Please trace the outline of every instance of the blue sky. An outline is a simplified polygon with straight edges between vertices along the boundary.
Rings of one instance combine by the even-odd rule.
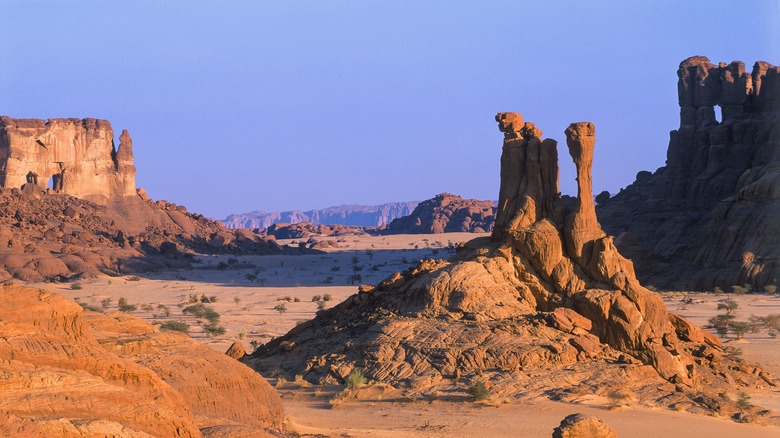
[[[742,60],[749,70],[757,60],[780,64],[780,1],[529,2],[395,1],[202,2],[198,1],[0,1],[0,37],[4,43],[0,65],[0,114],[18,118],[93,117],[111,120],[116,135],[128,128],[134,142],[138,186],[146,188],[152,199],[166,199],[218,219],[238,212],[321,208],[348,203],[372,204],[425,199],[443,191],[481,199],[497,199],[501,136],[492,117],[499,111],[517,111],[559,143],[562,193],[575,194],[574,169],[566,150],[563,132],[570,122],[591,121],[596,125],[597,139],[593,175],[595,192],[617,190],[632,182],[638,170],[654,170],[664,164],[670,130],[677,128],[676,68],[688,56],[703,55],[715,63]]]

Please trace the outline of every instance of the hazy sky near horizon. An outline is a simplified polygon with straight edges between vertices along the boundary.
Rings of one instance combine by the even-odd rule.
[[[155,199],[166,199],[218,219],[240,212],[322,208],[342,204],[369,204],[426,199],[444,191],[478,199],[497,199],[502,138],[493,117],[499,111],[517,111],[559,144],[562,193],[576,195],[576,183],[563,132],[570,122],[593,121],[597,137],[593,171],[594,191],[616,192],[632,182],[637,172],[664,166],[670,130],[679,127],[676,68],[687,56],[704,55],[714,63],[741,60],[749,71],[756,60],[780,64],[780,1],[558,1],[548,2],[384,1],[212,2],[190,1],[72,1],[0,0],[0,37],[4,43],[0,65],[0,114],[18,118],[92,117],[110,120],[117,136],[127,128],[134,142],[137,183]]]

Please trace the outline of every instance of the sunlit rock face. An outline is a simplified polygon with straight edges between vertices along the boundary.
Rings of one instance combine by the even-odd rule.
[[[121,133],[119,146],[115,147],[113,129],[108,121],[88,118],[82,119],[51,119],[47,121],[36,119],[14,119],[3,116],[0,120],[0,186],[7,188],[20,187],[27,183],[34,183],[43,188],[50,187],[53,191],[70,195],[103,204],[112,199],[136,195],[135,178],[135,168],[133,164],[132,140],[126,130]]]
[[[599,219],[607,232],[619,237],[615,241],[620,251],[634,260],[639,278],[644,283],[669,288],[711,290],[717,286],[727,290],[730,286],[748,283],[758,290],[780,281],[780,68],[764,62],[756,62],[751,73],[746,71],[743,62],[712,64],[706,57],[696,56],[682,62],[678,70],[678,94],[680,109],[680,126],[670,134],[666,165],[653,173],[640,171],[636,181],[614,197],[601,200],[597,209]]]

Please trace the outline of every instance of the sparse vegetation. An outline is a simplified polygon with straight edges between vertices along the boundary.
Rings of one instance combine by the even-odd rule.
[[[751,406],[750,402],[751,398],[748,394],[744,392],[740,392],[736,401],[737,405],[742,409],[747,409]]]
[[[348,389],[353,390],[359,389],[361,387],[365,384],[367,380],[363,373],[361,369],[357,368],[353,368],[348,376],[345,380],[345,383]]]
[[[245,339],[246,335],[247,332],[245,328],[242,328],[239,332],[237,336],[239,340],[241,340]]]
[[[101,307],[104,311],[108,309],[110,307],[112,300],[113,299],[109,297],[102,300],[101,301]]]
[[[323,301],[331,301],[332,299],[332,295],[328,293],[327,293],[323,295],[322,300]]]
[[[189,333],[189,325],[183,322],[177,321],[167,321],[159,326],[160,329],[167,330],[178,331],[184,333]]]
[[[127,278],[127,281],[140,281],[140,278],[137,276],[131,276]]]
[[[285,305],[283,304],[277,304],[273,309],[279,312],[280,315],[287,311],[287,309]]]
[[[317,309],[319,310],[323,310],[325,309],[327,305],[326,305],[325,301],[318,301],[317,304]]]
[[[481,379],[477,379],[467,388],[467,392],[471,397],[473,401],[480,401],[488,399],[490,396],[490,391],[485,382]]]
[[[237,307],[238,307],[241,301],[241,298],[237,296],[233,298],[233,300]]]
[[[321,300],[321,296],[319,295],[313,295],[311,301],[313,302],[317,302]]]
[[[78,302],[78,303],[83,309],[92,311],[99,312],[102,310],[94,306],[92,306],[86,303],[80,302]]]
[[[736,310],[739,306],[735,301],[729,299],[721,303],[718,303],[717,308],[717,310],[725,310],[727,315],[732,315]]]
[[[206,335],[210,337],[220,336],[221,335],[225,334],[226,330],[224,327],[218,326],[216,324],[212,324],[205,327],[204,327]]]
[[[78,283],[73,283],[75,284],[71,284],[70,287],[71,290],[82,290],[83,288],[83,286],[82,285]]]
[[[170,310],[167,305],[162,304],[158,304],[157,309],[161,311],[166,317],[170,316]]]

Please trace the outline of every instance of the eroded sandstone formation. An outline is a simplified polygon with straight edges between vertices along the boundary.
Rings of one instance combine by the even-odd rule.
[[[751,73],[747,72],[742,62],[714,65],[706,57],[696,56],[681,62],[678,72],[678,92],[680,109],[680,128],[671,132],[666,165],[653,172],[640,172],[635,182],[612,198],[603,197],[597,210],[601,222],[609,233],[618,236],[618,248],[635,261],[640,279],[645,283],[667,288],[709,290],[716,286],[728,291],[732,285],[750,284],[757,290],[780,281],[780,68],[764,62],[756,62]],[[721,120],[716,117],[716,108],[720,110]]]
[[[435,390],[460,385],[477,375],[489,380],[498,394],[512,397],[541,396],[565,399],[584,392],[604,393],[615,388],[634,391],[639,398],[696,412],[717,410],[723,416],[739,410],[734,404],[719,403],[716,408],[701,406],[714,389],[743,385],[774,385],[773,378],[753,365],[725,354],[717,337],[687,322],[684,318],[668,313],[660,297],[638,284],[630,261],[621,256],[596,219],[590,176],[596,132],[591,123],[574,123],[566,131],[568,149],[577,167],[579,191],[573,210],[567,207],[558,193],[557,144],[516,113],[500,113],[496,118],[504,135],[498,210],[492,236],[468,241],[450,261],[423,261],[416,267],[389,277],[375,287],[361,286],[359,293],[256,350],[246,361],[261,370],[279,369],[315,382],[342,382],[355,366],[372,379],[405,385],[413,391]]]
[[[491,201],[480,201],[473,199],[464,199],[459,196],[446,193],[442,193],[428,200],[419,203],[412,212],[407,216],[397,218],[388,224],[387,232],[394,234],[423,234],[451,232],[470,232],[481,233],[491,231],[495,220],[496,208]]]
[[[154,436],[181,437],[224,436],[218,434],[238,426],[254,432],[250,436],[269,436],[266,431],[282,431],[284,417],[282,403],[275,390],[261,377],[233,359],[214,351],[181,333],[160,330],[138,318],[123,313],[105,314],[81,310],[81,306],[61,296],[37,289],[8,286],[0,288],[0,400],[0,431],[4,436],[17,437],[43,436],[50,437],[101,436],[144,437]]]
[[[88,118],[82,119],[51,119],[47,121],[36,119],[13,119],[2,115],[0,119],[0,188],[18,188],[27,183],[36,184],[43,188],[49,187],[54,191],[104,204],[115,198],[136,196],[135,176],[136,170],[133,164],[132,141],[126,129],[121,133],[119,146],[115,147],[113,129],[108,121]]]

